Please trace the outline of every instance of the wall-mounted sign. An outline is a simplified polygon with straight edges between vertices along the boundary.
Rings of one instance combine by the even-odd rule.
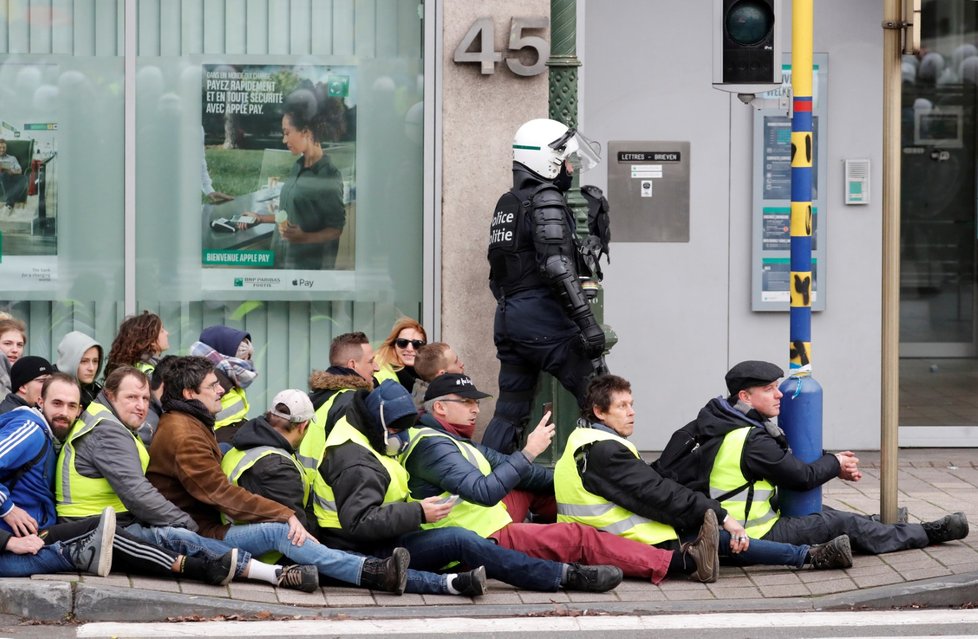
[[[549,44],[547,40],[537,35],[525,35],[525,31],[532,30],[543,31],[549,27],[549,18],[541,16],[511,18],[508,48],[509,54],[505,59],[507,67],[516,75],[529,77],[542,73],[545,69],[545,64],[549,57]],[[477,63],[481,65],[481,74],[488,75],[495,73],[495,64],[503,59],[503,54],[494,49],[494,23],[491,17],[477,18],[454,50],[453,61],[457,63]],[[523,49],[531,49],[536,54],[536,61],[529,66],[521,62],[520,53]]]

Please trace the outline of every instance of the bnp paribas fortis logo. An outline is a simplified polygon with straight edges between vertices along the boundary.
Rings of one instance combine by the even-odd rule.
[[[244,283],[244,279],[242,278],[234,278],[234,284],[233,282],[234,287],[243,287]]]

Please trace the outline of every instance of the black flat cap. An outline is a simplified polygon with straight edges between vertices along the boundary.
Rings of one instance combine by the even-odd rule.
[[[753,360],[748,360],[737,364],[729,370],[725,377],[726,385],[731,396],[743,390],[758,386],[764,386],[785,376],[783,370],[774,364],[768,362]]]

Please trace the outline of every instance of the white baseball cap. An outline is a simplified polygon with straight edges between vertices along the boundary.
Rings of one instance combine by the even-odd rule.
[[[297,389],[287,389],[278,393],[273,399],[270,413],[294,423],[304,422],[312,419],[315,412],[313,405],[307,393]]]

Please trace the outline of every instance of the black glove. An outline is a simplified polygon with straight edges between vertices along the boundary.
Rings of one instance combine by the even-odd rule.
[[[581,338],[583,342],[585,351],[589,357],[595,358],[604,352],[606,343],[605,334],[601,326],[593,321],[583,328],[581,334]]]

